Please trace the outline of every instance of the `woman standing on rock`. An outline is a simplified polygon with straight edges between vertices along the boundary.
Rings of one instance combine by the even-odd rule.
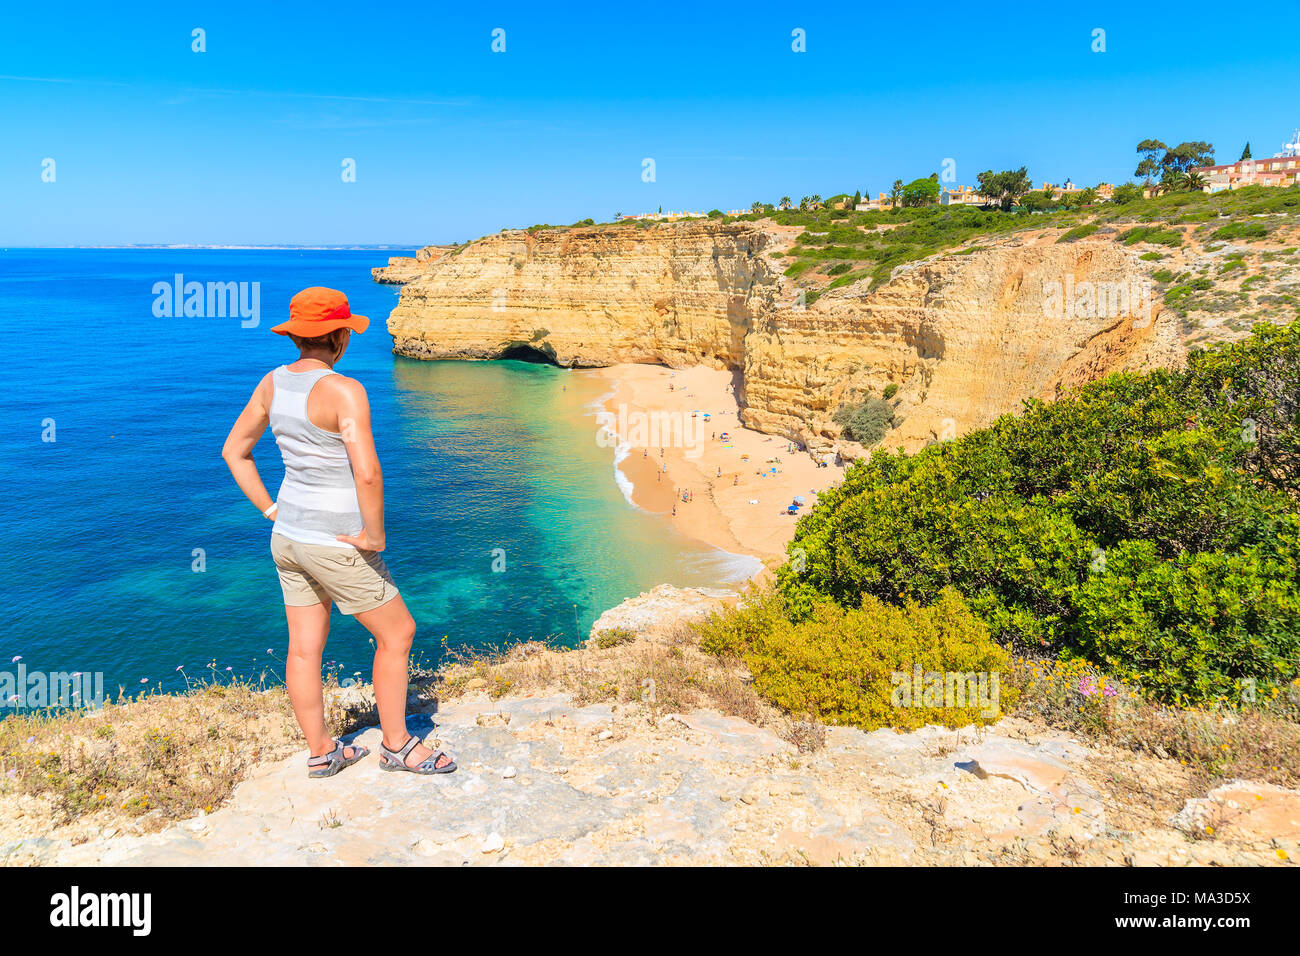
[[[318,286],[299,292],[290,302],[290,320],[271,330],[289,337],[301,352],[297,360],[266,373],[232,427],[222,454],[240,488],[265,517],[273,521],[271,549],[281,583],[289,634],[285,680],[292,705],[309,747],[308,776],[329,777],[367,755],[368,749],[331,738],[324,719],[321,667],[332,603],[358,620],[376,639],[373,682],[382,731],[381,768],[425,774],[453,772],[457,765],[443,752],[434,753],[405,730],[409,656],[416,625],[379,554],[385,547],[382,474],[374,444],[367,393],[360,383],[333,371],[347,349],[352,332],[365,332],[369,318],[351,313],[345,294]],[[284,461],[285,476],[276,501],[272,502],[250,453],[270,425]]]

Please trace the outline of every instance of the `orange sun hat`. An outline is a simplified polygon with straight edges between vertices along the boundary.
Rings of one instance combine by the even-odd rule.
[[[370,323],[368,317],[351,313],[347,297],[343,292],[325,287],[310,287],[299,292],[290,301],[290,320],[272,328],[273,332],[283,335],[293,334],[309,338],[323,335],[337,329],[345,327],[359,333],[364,332]]]

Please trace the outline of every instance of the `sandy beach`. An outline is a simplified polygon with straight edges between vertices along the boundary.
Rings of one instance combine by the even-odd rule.
[[[614,393],[605,401],[606,425],[618,434],[626,452],[618,468],[632,485],[631,498],[638,507],[667,518],[684,534],[724,550],[754,556],[766,562],[785,560],[785,547],[793,535],[797,518],[785,510],[798,495],[805,499],[800,515],[816,504],[817,494],[842,478],[843,468],[832,463],[820,468],[808,454],[786,440],[747,429],[740,425],[732,372],[704,367],[674,370],[659,366],[624,364],[597,370],[592,373],[609,381]]]

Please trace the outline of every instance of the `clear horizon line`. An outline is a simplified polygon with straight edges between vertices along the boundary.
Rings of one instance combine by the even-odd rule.
[[[201,243],[78,243],[22,245],[5,245],[0,242],[0,249],[7,251],[19,249],[296,249],[382,250],[419,249],[435,243],[420,243]]]

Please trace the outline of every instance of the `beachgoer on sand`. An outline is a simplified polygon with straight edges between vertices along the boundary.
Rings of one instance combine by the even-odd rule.
[[[316,286],[301,291],[291,299],[289,320],[271,330],[290,339],[300,352],[296,360],[266,373],[232,427],[221,453],[243,493],[273,523],[270,548],[280,580],[289,635],[285,677],[290,700],[309,747],[308,777],[329,777],[368,755],[367,748],[332,738],[324,719],[321,666],[333,605],[360,622],[376,639],[372,680],[381,728],[380,759],[382,769],[427,774],[454,772],[456,764],[445,752],[427,749],[406,726],[409,655],[417,627],[379,553],[386,548],[382,473],[374,443],[368,397],[362,384],[333,370],[347,350],[352,332],[365,332],[370,319],[351,313],[346,295],[336,290]],[[251,453],[269,424],[284,462],[284,478],[275,501],[270,498]]]

